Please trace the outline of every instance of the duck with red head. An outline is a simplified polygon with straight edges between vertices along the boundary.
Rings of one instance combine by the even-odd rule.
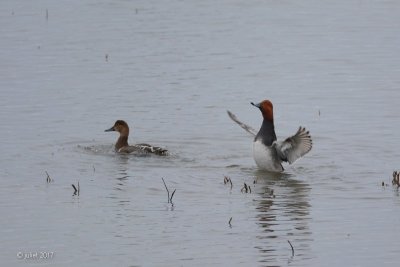
[[[142,144],[128,145],[129,130],[129,126],[125,121],[121,120],[117,120],[112,127],[104,131],[107,132],[114,131],[119,132],[120,135],[115,145],[115,150],[120,153],[138,153],[143,154],[143,153],[147,154],[149,153],[158,155],[163,156],[168,155],[168,150],[159,147],[151,146],[152,145],[142,143]]]
[[[273,110],[273,106],[270,100],[265,100],[260,103],[256,104],[255,105],[252,101],[251,103],[252,105],[260,109],[261,112],[263,116],[263,122],[261,127],[256,136],[255,140],[262,140],[263,143],[267,146],[271,146],[273,142],[277,140],[274,127]]]
[[[272,102],[268,100],[265,100],[257,104],[251,102],[252,105],[260,109],[263,117],[263,121],[260,129],[257,133],[249,126],[239,121],[232,113],[228,111],[228,115],[244,129],[255,136],[253,143],[253,156],[256,163],[259,168],[262,169],[275,172],[282,172],[284,169],[282,165],[283,161],[291,164],[301,157],[308,153],[312,147],[312,140],[308,131],[300,126],[296,134],[282,141],[277,141],[274,125],[273,108]]]
[[[262,113],[264,119],[268,120],[269,121],[273,122],[273,106],[272,102],[268,100],[265,100],[261,102],[257,104],[256,104],[252,102],[250,103],[254,106],[260,109]]]

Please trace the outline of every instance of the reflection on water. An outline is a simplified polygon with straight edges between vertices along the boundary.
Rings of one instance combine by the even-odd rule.
[[[306,183],[296,179],[289,174],[271,173],[260,171],[256,171],[255,175],[257,184],[257,193],[259,197],[255,199],[257,212],[256,216],[260,230],[257,236],[261,243],[256,246],[262,256],[260,262],[270,265],[289,258],[291,255],[287,240],[290,240],[295,247],[295,251],[296,257],[309,257],[310,253],[310,248],[308,244],[312,240],[311,233],[308,223],[310,219],[309,211],[310,207],[309,200],[310,186]],[[288,246],[286,255],[285,250],[279,249],[283,246]]]

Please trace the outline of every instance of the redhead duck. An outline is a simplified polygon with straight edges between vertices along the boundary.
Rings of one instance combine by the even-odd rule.
[[[277,141],[277,139],[274,127],[273,108],[272,102],[268,100],[265,100],[257,104],[251,103],[252,105],[260,109],[263,117],[263,121],[260,129],[257,133],[254,129],[238,120],[235,115],[228,111],[228,115],[245,130],[255,136],[253,143],[253,157],[258,167],[265,170],[276,172],[280,172],[285,171],[281,163],[284,161],[291,164],[301,157],[308,153],[312,147],[312,140],[308,131],[304,127],[299,127],[298,131],[292,136],[281,141]]]
[[[120,153],[130,153],[134,152],[143,153],[150,153],[162,156],[164,156],[168,155],[168,151],[165,149],[158,147],[152,146],[148,144],[142,144],[128,145],[129,127],[127,123],[125,121],[121,120],[117,120],[114,125],[109,129],[105,130],[105,132],[116,131],[120,133],[120,135],[115,146],[115,150]]]

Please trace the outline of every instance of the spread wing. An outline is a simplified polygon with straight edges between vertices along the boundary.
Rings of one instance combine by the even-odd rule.
[[[276,149],[279,156],[281,160],[289,162],[291,164],[301,157],[308,153],[312,147],[312,140],[308,130],[302,127],[299,128],[295,135],[292,136],[283,141],[276,142]]]
[[[236,116],[228,110],[227,109],[228,116],[241,127],[246,131],[254,136],[256,136],[257,132],[256,130],[248,125],[245,124],[238,120]]]

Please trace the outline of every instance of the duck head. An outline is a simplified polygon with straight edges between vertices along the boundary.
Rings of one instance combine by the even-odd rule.
[[[116,131],[120,133],[120,135],[124,136],[128,136],[129,134],[129,127],[127,123],[125,121],[121,120],[117,120],[114,125],[110,128],[106,130],[105,131],[105,132]]]
[[[268,100],[265,100],[261,102],[257,104],[256,104],[252,102],[250,103],[254,106],[260,109],[261,112],[263,116],[263,118],[269,121],[273,122],[273,106],[272,102]]]

